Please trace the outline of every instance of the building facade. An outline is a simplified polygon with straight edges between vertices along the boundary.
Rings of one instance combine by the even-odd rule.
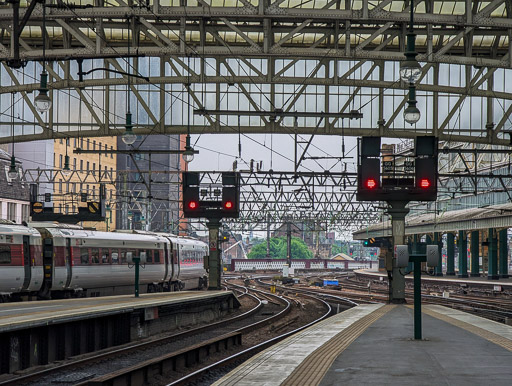
[[[10,165],[11,154],[0,148],[0,219],[10,220],[20,225],[24,221],[29,221],[30,210],[29,193],[29,185],[21,180],[18,176],[17,180],[8,178],[8,172]],[[21,162],[17,161],[18,168],[21,168]],[[21,169],[19,174],[21,177]]]

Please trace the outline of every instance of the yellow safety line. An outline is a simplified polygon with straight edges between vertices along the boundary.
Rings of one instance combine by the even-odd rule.
[[[487,340],[508,350],[512,352],[512,341],[502,336],[477,326],[471,324],[429,309],[423,308],[422,312],[428,315],[456,326],[468,331]]]
[[[306,385],[311,386],[319,384],[336,358],[356,339],[370,326],[376,321],[396,306],[392,305],[387,305],[378,309],[358,320],[335,336],[322,346],[309,355],[288,377],[281,385],[286,386]]]

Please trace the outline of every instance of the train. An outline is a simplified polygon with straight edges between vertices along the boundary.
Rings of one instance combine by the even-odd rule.
[[[197,239],[158,232],[132,231],[121,231],[107,232],[85,229],[79,226],[63,224],[35,223],[21,225],[5,220],[0,220],[0,302],[21,299],[51,299],[77,297],[90,297],[133,293],[135,280],[134,267],[134,257],[140,257],[140,273],[139,277],[140,293],[163,292],[208,288],[207,272],[204,266],[204,261],[208,251],[207,244]]]

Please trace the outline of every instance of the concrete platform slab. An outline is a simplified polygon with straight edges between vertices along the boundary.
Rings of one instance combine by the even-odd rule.
[[[291,337],[252,358],[215,383],[215,385],[323,385],[363,385],[368,384],[391,385],[510,385],[512,377],[512,327],[504,325],[459,311],[449,309],[442,306],[425,306],[423,310],[423,340],[414,341],[413,310],[408,306],[363,305],[348,310]]]

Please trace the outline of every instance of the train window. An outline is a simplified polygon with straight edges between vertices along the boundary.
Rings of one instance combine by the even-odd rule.
[[[126,251],[122,250],[124,251],[121,251],[121,264],[123,264],[127,262],[126,257]]]
[[[99,256],[99,249],[97,248],[91,248],[91,263],[94,264],[98,264],[100,263]]]
[[[119,257],[118,252],[112,252],[111,257],[112,264],[118,264],[119,260],[118,255]]]
[[[155,250],[154,253],[154,262],[156,263],[160,263],[160,252],[159,250]]]
[[[82,248],[80,249],[81,253],[81,264],[87,265],[88,263],[89,265],[89,253],[88,248]]]
[[[11,247],[8,245],[0,245],[0,264],[10,264],[11,262]]]
[[[104,264],[108,264],[109,262],[109,250],[105,248],[102,248],[102,263]]]
[[[153,261],[152,250],[146,250],[146,262],[148,263],[152,263]]]

